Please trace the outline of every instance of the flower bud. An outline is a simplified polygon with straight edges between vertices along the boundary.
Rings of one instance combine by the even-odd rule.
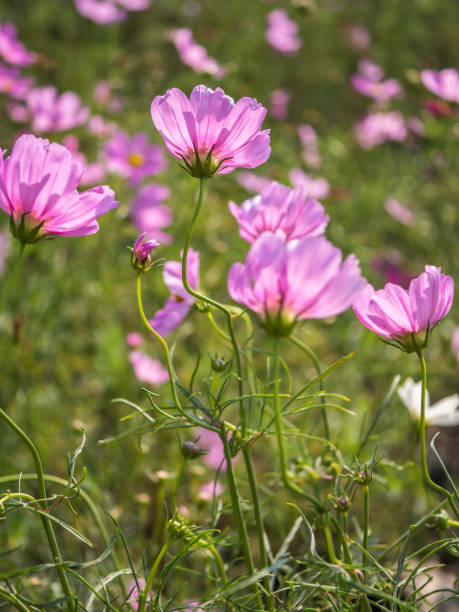
[[[227,365],[227,363],[223,357],[220,358],[216,355],[211,361],[211,367],[213,371],[219,373],[224,371]]]
[[[195,442],[189,441],[185,441],[181,448],[181,452],[183,456],[187,459],[194,459],[200,456],[207,454],[209,451],[198,446]]]
[[[147,272],[153,265],[150,256],[151,251],[155,248],[159,246],[159,242],[154,239],[143,240],[148,233],[143,232],[136,240],[132,249],[131,263],[134,269],[139,272]]]

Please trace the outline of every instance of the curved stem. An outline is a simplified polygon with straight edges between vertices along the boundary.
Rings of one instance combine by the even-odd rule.
[[[15,595],[6,589],[0,586],[0,597],[11,603],[16,609],[22,612],[31,612],[31,608],[22,603]]]
[[[421,379],[422,383],[421,398],[420,436],[421,466],[424,479],[427,485],[432,489],[442,494],[447,497],[450,506],[454,514],[456,519],[459,519],[459,512],[455,504],[452,494],[446,489],[432,481],[428,469],[426,457],[426,429],[425,408],[425,404],[427,381],[426,364],[421,350],[417,348],[416,352],[418,356],[421,368]]]
[[[26,244],[20,241],[20,248],[16,262],[16,263],[6,284],[4,288],[0,297],[0,313],[3,308],[8,296],[11,289],[17,277],[22,262]]]
[[[227,578],[223,560],[221,556],[213,544],[207,547],[209,551],[212,555],[215,561],[222,584],[222,586],[226,586],[227,582]]]
[[[62,560],[51,521],[47,516],[41,515],[42,520],[48,541],[49,546],[55,563],[57,572],[64,592],[68,599],[67,605],[70,612],[76,611],[76,601],[69,584],[65,569],[57,565],[62,565]],[[0,417],[9,425],[28,447],[34,459],[37,476],[39,495],[42,501],[43,509],[45,512],[49,512],[47,501],[46,487],[41,459],[37,449],[35,445],[25,433],[1,408],[0,410]]]
[[[326,540],[328,553],[331,561],[334,564],[339,564],[339,561],[336,556],[334,548],[332,536],[329,528],[327,525],[323,525],[323,530]]]
[[[166,541],[157,556],[147,579],[145,588],[140,596],[139,593],[139,603],[138,612],[145,612],[145,608],[147,601],[148,594],[149,594],[153,584],[160,563],[169,546],[169,540]]]

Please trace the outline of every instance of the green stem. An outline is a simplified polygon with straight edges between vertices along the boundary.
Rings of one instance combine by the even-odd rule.
[[[139,597],[139,603],[138,612],[145,612],[145,607],[147,602],[147,598],[151,590],[159,565],[169,546],[169,540],[166,541],[157,556],[148,577],[145,588],[142,593]]]
[[[45,516],[41,515],[49,546],[55,563],[58,567],[56,569],[64,592],[68,600],[67,605],[70,612],[74,612],[77,606],[76,601],[69,584],[65,569],[58,566],[62,564],[62,560],[53,528],[51,520]],[[0,408],[0,416],[16,433],[28,447],[34,459],[37,476],[37,480],[39,492],[39,496],[42,500],[42,504],[44,512],[49,512],[47,501],[46,487],[41,459],[36,447],[30,439],[20,427]]]
[[[450,506],[454,514],[456,519],[459,519],[459,512],[455,504],[453,496],[449,491],[432,481],[428,469],[426,457],[426,430],[425,407],[425,401],[427,389],[427,382],[426,363],[421,350],[417,348],[416,352],[418,356],[421,368],[421,375],[422,385],[420,429],[421,466],[424,479],[427,485],[432,489],[442,494],[447,497]]]
[[[323,531],[325,535],[327,546],[328,553],[331,561],[334,564],[339,564],[339,562],[336,556],[335,552],[331,533],[327,525],[323,525]]]
[[[369,488],[368,484],[364,484],[364,521],[363,540],[362,545],[365,550],[369,549],[368,548],[369,520]],[[365,556],[363,553],[362,558],[362,566],[365,561]]]
[[[222,586],[226,586],[227,582],[227,578],[225,569],[223,561],[221,556],[217,550],[214,545],[209,545],[208,548],[209,551],[212,555],[216,563],[221,582],[222,582]]]
[[[13,593],[2,587],[0,587],[0,597],[11,603],[16,609],[22,612],[31,612],[31,608],[22,603]]]
[[[26,244],[20,241],[20,247],[16,263],[6,284],[4,288],[0,297],[0,313],[3,308],[8,296],[11,289],[17,277],[22,262]]]

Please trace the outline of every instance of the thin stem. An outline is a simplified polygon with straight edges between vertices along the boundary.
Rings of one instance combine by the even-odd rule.
[[[145,608],[147,601],[148,596],[151,590],[159,565],[169,546],[169,540],[167,540],[162,547],[157,556],[147,579],[145,588],[142,593],[139,597],[139,603],[138,612],[145,612]]]
[[[450,506],[456,518],[459,519],[459,512],[455,504],[454,499],[450,492],[444,488],[432,481],[428,469],[426,457],[426,430],[425,407],[425,403],[427,382],[426,363],[421,350],[417,348],[416,352],[418,356],[421,368],[421,378],[422,382],[421,395],[421,408],[420,431],[421,466],[424,479],[427,485],[432,489],[442,494],[447,497]]]
[[[22,603],[13,593],[2,587],[0,587],[0,597],[11,603],[16,609],[22,612],[31,612],[31,608]]]
[[[368,484],[364,484],[364,522],[363,539],[362,546],[366,551],[368,547],[369,521],[369,488]],[[362,555],[362,566],[365,561],[365,555]]]
[[[8,296],[11,289],[17,277],[22,262],[26,244],[20,241],[20,246],[18,256],[15,265],[7,282],[4,288],[0,297],[0,313],[3,308]]]
[[[212,555],[215,561],[222,584],[222,586],[226,586],[227,582],[227,578],[223,560],[221,556],[217,550],[214,545],[209,545],[208,548],[209,551]]]
[[[327,525],[323,525],[323,530],[326,540],[328,553],[331,561],[334,564],[339,564],[339,561],[336,556],[334,548],[332,536],[330,531]]]
[[[62,564],[62,560],[51,521],[48,517],[41,515],[42,520],[50,548],[56,568],[64,593],[68,599],[67,605],[70,612],[76,611],[76,601],[69,584],[65,569],[58,566]],[[30,439],[20,427],[0,408],[0,416],[16,433],[28,447],[34,459],[37,476],[37,480],[39,492],[39,497],[41,498],[43,510],[47,513],[49,512],[43,468],[40,456],[36,447]]]

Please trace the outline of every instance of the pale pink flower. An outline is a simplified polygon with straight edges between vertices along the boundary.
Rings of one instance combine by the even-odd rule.
[[[456,69],[448,68],[440,71],[430,70],[425,70],[421,71],[421,78],[424,86],[439,97],[459,104],[459,73]]]
[[[64,92],[61,96],[53,86],[46,87],[38,87],[31,90],[27,96],[26,100],[27,110],[32,122],[31,125],[33,130],[38,133],[47,132],[52,132],[68,130],[79,126],[86,122],[89,115],[89,108],[86,106],[82,106],[79,96],[73,92]]]
[[[134,332],[129,332],[126,337],[126,341],[127,345],[131,348],[138,348],[143,342],[143,338],[140,333]]]
[[[82,236],[97,232],[99,228],[96,218],[119,205],[114,198],[114,192],[107,186],[96,187],[79,193],[77,187],[84,170],[83,166],[73,161],[71,153],[64,146],[27,134],[21,136],[14,144],[11,154],[6,160],[0,159],[0,207],[11,216],[12,234],[24,242],[34,242],[49,235]]]
[[[347,39],[349,44],[357,51],[367,51],[370,47],[371,43],[371,39],[370,34],[366,27],[360,25],[354,24],[350,24],[346,29]]]
[[[265,35],[266,39],[271,46],[278,51],[285,54],[292,54],[297,52],[302,46],[302,40],[298,36],[298,25],[294,21],[290,19],[287,12],[282,9],[275,9],[269,13],[267,18],[268,26]]]
[[[106,80],[100,80],[95,84],[93,91],[93,97],[94,101],[100,104],[107,104],[111,97],[112,93],[112,89],[110,83]]]
[[[100,115],[96,114],[91,116],[87,124],[87,128],[89,132],[100,138],[104,138],[112,136],[117,132],[119,128],[115,122],[106,120]]]
[[[216,471],[226,472],[227,468],[222,441],[217,433],[204,428],[198,428],[197,433],[199,437],[198,444],[200,448],[206,449],[208,453],[202,455],[202,459],[206,465]]]
[[[228,289],[231,296],[235,301],[244,304],[258,315],[267,331],[276,335],[288,335],[297,321],[305,319],[328,318],[344,312],[352,303],[363,288],[366,282],[361,276],[359,265],[355,255],[350,255],[343,263],[341,251],[323,237],[307,236],[291,242],[286,242],[279,236],[266,232],[259,237],[249,250],[245,264],[235,263],[230,270],[228,280]]]
[[[215,497],[220,496],[223,492],[223,486],[218,482],[211,481],[211,482],[201,485],[198,492],[198,498],[203,501],[209,502]]]
[[[150,183],[143,186],[139,191],[132,203],[131,208],[131,217],[132,221],[138,230],[142,232],[148,232],[148,234],[162,243],[167,244],[171,242],[172,238],[170,235],[162,231],[164,227],[170,225],[173,219],[172,213],[169,207],[163,204],[164,200],[169,197],[170,191],[168,187],[158,184]]]
[[[75,6],[79,13],[83,16],[101,25],[106,25],[115,22],[123,21],[126,17],[128,10],[133,11],[144,10],[150,6],[152,0],[74,0]]]
[[[267,160],[270,154],[269,130],[260,131],[267,110],[253,98],[243,97],[236,103],[219,88],[214,91],[201,84],[192,90],[189,100],[180,89],[173,88],[167,91],[165,95],[155,97],[151,106],[151,113],[154,124],[164,139],[165,144],[170,153],[183,161],[193,176],[211,176],[217,172],[221,174],[229,173],[236,168],[254,168]]]
[[[359,72],[362,76],[368,80],[375,82],[381,81],[384,76],[384,72],[383,68],[375,63],[368,59],[361,59],[358,64],[358,68]]]
[[[261,192],[265,187],[269,185],[273,180],[268,177],[260,176],[255,174],[254,172],[246,171],[240,171],[236,177],[237,182],[248,191],[256,193]]]
[[[231,213],[239,224],[239,232],[242,238],[252,243],[265,231],[273,232],[287,241],[297,239],[308,235],[317,236],[324,233],[329,219],[322,206],[315,199],[307,197],[303,187],[293,189],[273,181],[258,195],[243,202],[240,208],[231,200],[229,207]]]
[[[406,138],[407,134],[407,130],[404,118],[398,111],[393,111],[384,113],[382,112],[370,114],[358,122],[354,126],[354,132],[357,140],[361,147],[366,149],[370,149],[389,140],[400,142]]]
[[[182,282],[182,263],[177,261],[170,261],[165,263],[163,270],[163,279],[171,294],[164,307],[156,313],[150,324],[157,333],[163,336],[169,334],[179,326],[188,313],[195,300],[185,289]],[[195,290],[198,288],[199,280],[199,253],[190,248],[188,252],[187,269],[187,277],[190,287]]]
[[[104,150],[107,160],[107,167],[109,171],[129,179],[132,185],[138,185],[144,177],[156,175],[165,169],[167,162],[164,156],[162,148],[158,145],[149,143],[147,134],[143,132],[138,132],[131,137],[125,132],[119,130],[106,144]]]
[[[4,23],[0,23],[0,55],[7,63],[19,66],[28,66],[36,61],[36,54],[26,50],[25,46],[17,38],[17,29],[13,24],[6,22]]]
[[[170,38],[176,47],[182,61],[193,69],[196,73],[205,73],[209,74],[218,80],[224,76],[226,71],[220,66],[216,60],[209,56],[205,48],[194,40],[191,29],[187,28],[182,28],[174,30],[170,33]]]
[[[319,152],[316,133],[313,127],[308,124],[303,124],[298,126],[297,131],[300,142],[303,148],[303,158],[306,164],[311,167],[316,168],[320,167],[321,163],[321,157]]]
[[[10,246],[10,235],[6,232],[0,231],[0,276],[5,272],[6,262]]]
[[[106,178],[106,172],[105,165],[100,161],[88,163],[86,157],[79,149],[79,139],[72,134],[67,134],[62,140],[63,145],[71,152],[74,162],[78,163],[84,166],[84,171],[80,179],[80,184],[84,186],[91,185],[100,182]]]
[[[404,95],[400,83],[395,79],[389,79],[382,81],[374,81],[366,78],[360,74],[356,74],[351,77],[351,83],[354,89],[360,93],[373,99],[377,102],[382,102],[392,98],[400,98]]]
[[[22,123],[27,122],[29,118],[29,114],[25,106],[16,102],[12,102],[6,105],[6,112],[9,117],[13,122]]]
[[[187,606],[188,605],[193,606],[192,608],[187,608],[183,611],[186,612],[204,612],[206,611],[202,608],[197,606],[201,605],[197,602],[188,602]]]
[[[25,99],[28,93],[33,86],[34,80],[32,77],[21,77],[19,69],[14,67],[10,67],[0,62],[0,93],[4,93],[12,98],[19,99]]]
[[[416,215],[405,206],[398,201],[394,198],[388,198],[384,203],[384,207],[387,212],[401,223],[405,225],[412,226],[416,225]]]
[[[135,376],[140,382],[152,385],[160,385],[168,381],[169,377],[167,369],[163,366],[159,360],[153,359],[146,354],[137,350],[129,352],[129,359],[133,368]]]
[[[452,336],[452,349],[457,361],[457,362],[459,366],[459,326],[455,328],[455,329]]]
[[[319,199],[326,198],[329,194],[330,190],[330,186],[328,182],[325,178],[317,177],[319,178],[313,178],[298,168],[293,168],[289,174],[290,181],[294,187],[303,187],[306,194],[310,197]]]
[[[441,269],[436,267],[427,265],[423,273],[411,281],[407,291],[398,285],[387,283],[383,289],[376,291],[369,283],[353,303],[354,310],[361,323],[371,330],[384,338],[396,341],[404,350],[411,351],[424,347],[428,342],[431,330],[450,310],[454,292],[454,283],[452,278],[441,273]]]
[[[142,577],[139,578],[137,578],[137,582],[133,579],[129,584],[128,588],[128,592],[129,596],[128,601],[134,612],[138,612],[139,606],[139,600],[141,593],[139,593],[139,589],[142,591],[146,588],[146,580]],[[147,597],[147,602],[150,602],[154,591],[150,591]],[[150,604],[146,603],[145,607],[147,610],[150,609]],[[137,583],[139,587],[138,589],[137,585]]]
[[[282,89],[278,89],[271,92],[270,97],[270,104],[269,108],[270,114],[273,118],[279,121],[287,120],[288,114],[288,106],[290,99],[290,94],[286,91]]]

